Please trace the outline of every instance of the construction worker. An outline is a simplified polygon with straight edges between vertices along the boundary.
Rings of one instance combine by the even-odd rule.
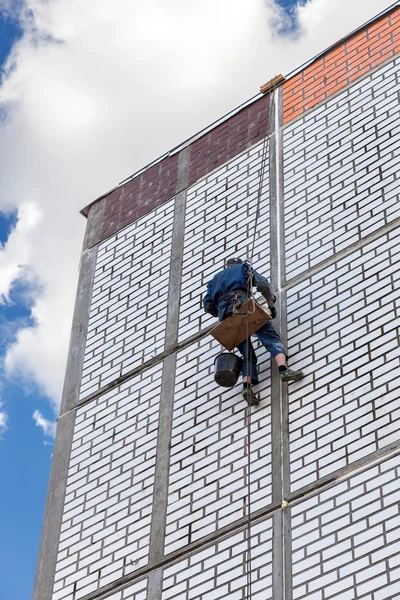
[[[226,262],[225,269],[217,273],[207,285],[207,292],[203,299],[204,311],[216,317],[221,321],[232,314],[234,307],[238,308],[246,302],[251,291],[251,285],[256,286],[257,290],[263,295],[273,319],[276,315],[275,303],[276,297],[271,293],[269,281],[259,274],[246,262],[239,258],[229,258]],[[300,380],[303,376],[302,371],[296,371],[288,368],[286,350],[272,323],[268,322],[255,332],[257,337],[274,358],[278,367],[281,380],[285,382]],[[251,406],[259,404],[259,399],[250,386],[258,384],[257,359],[250,337],[236,346],[243,357],[242,373],[243,377],[243,388],[242,395]]]

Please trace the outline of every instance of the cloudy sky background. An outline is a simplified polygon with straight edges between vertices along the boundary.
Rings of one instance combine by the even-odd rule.
[[[0,59],[12,48],[1,69],[0,97],[0,476],[6,492],[0,514],[8,516],[0,543],[0,563],[6,566],[11,547],[25,564],[25,582],[12,581],[11,565],[0,579],[0,600],[29,600],[39,537],[55,420],[59,406],[85,220],[78,212],[82,207],[161,154],[258,93],[259,86],[278,73],[286,74],[392,4],[386,0],[310,0],[297,3],[292,0],[149,0],[20,0],[0,0]],[[21,522],[27,494],[32,511],[28,511],[31,527]],[[11,498],[25,496],[19,507]],[[16,511],[10,522],[9,507]]]

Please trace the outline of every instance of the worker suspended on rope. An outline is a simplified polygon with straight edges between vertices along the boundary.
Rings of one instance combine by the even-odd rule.
[[[251,294],[251,288],[253,284],[264,297],[273,319],[276,315],[275,303],[276,298],[271,292],[268,280],[256,272],[247,262],[243,263],[242,258],[231,258],[226,261],[225,269],[217,273],[207,285],[207,292],[203,299],[204,310],[222,321],[229,316],[242,305],[246,302]],[[299,381],[303,376],[302,371],[296,371],[288,368],[286,350],[282,341],[270,321],[256,331],[257,337],[274,358],[279,370],[281,381]],[[242,375],[243,379],[243,396],[249,405],[257,405],[260,401],[250,386],[258,384],[257,359],[250,337],[236,346],[243,357]]]

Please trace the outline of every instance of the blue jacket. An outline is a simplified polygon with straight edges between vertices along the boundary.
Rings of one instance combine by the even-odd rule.
[[[245,264],[234,264],[217,273],[207,285],[207,292],[203,299],[204,311],[214,316],[218,316],[218,310],[221,298],[230,292],[240,290],[247,295],[247,284],[249,273],[249,267]],[[252,283],[257,289],[266,299],[269,307],[273,307],[276,299],[276,297],[271,293],[269,281],[258,273],[252,268],[250,268],[253,276]]]

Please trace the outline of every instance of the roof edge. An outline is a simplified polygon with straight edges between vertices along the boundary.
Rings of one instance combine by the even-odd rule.
[[[133,179],[139,176],[150,168],[158,164],[168,157],[176,154],[201,137],[248,106],[249,106],[264,96],[266,95],[262,93],[259,93],[220,118],[204,128],[192,136],[148,164],[123,180],[114,187],[94,200],[78,212],[87,218],[90,209],[93,204],[99,201]]]

